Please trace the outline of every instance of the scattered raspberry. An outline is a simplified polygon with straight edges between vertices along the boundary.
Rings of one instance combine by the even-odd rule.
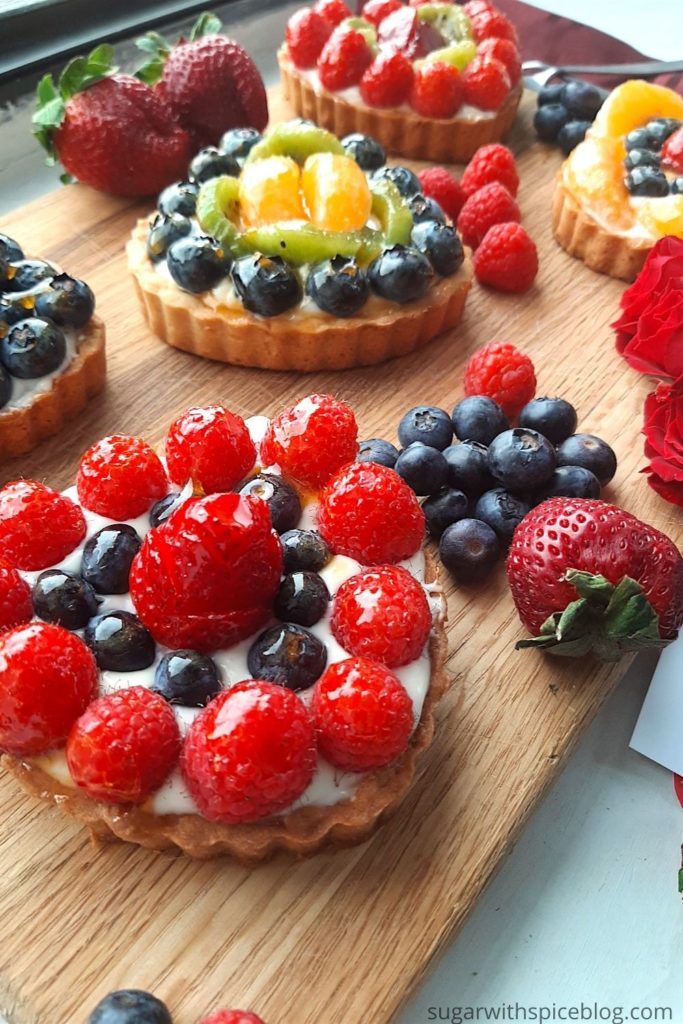
[[[362,9],[361,16],[367,21],[377,27],[382,20],[390,14],[399,9],[403,6],[400,0],[369,0],[364,5]]]
[[[677,172],[683,172],[683,127],[676,130],[665,142],[661,151],[661,163]]]
[[[251,1012],[247,1011],[233,1009],[231,1010],[220,1010],[203,1019],[199,1024],[264,1024],[263,1019]]]
[[[148,443],[141,438],[112,435],[102,439],[92,446],[82,457],[77,476],[77,487],[79,499],[83,506],[93,512],[113,520],[126,520],[135,518],[148,511],[154,502],[167,494],[169,489],[165,471],[159,458]]]
[[[175,511],[167,522],[147,533],[142,546],[131,567],[130,590],[138,616],[159,642],[173,649],[186,648],[205,652],[229,646],[250,635],[264,625],[272,613],[272,602],[282,573],[282,550],[278,536],[272,529],[268,505],[257,498],[230,493],[217,494],[187,502]]]
[[[33,616],[33,611],[31,591],[28,585],[21,577],[15,568],[0,558],[0,631],[4,630],[29,621]]]
[[[17,568],[23,570],[39,570],[58,563],[74,550],[85,537],[86,525],[81,509],[69,498],[36,481],[20,480],[7,483],[0,491],[0,557]]]
[[[0,635],[0,671],[3,677],[0,692],[0,749],[19,757],[38,755],[64,743],[71,727],[96,695],[99,676],[94,656],[79,637],[58,626],[37,621],[16,627]]]
[[[354,463],[341,469],[329,482],[321,493],[318,521],[319,531],[333,551],[356,559],[366,565],[398,562],[408,558],[418,550],[424,537],[424,514],[413,491],[393,470],[375,463]]]
[[[520,220],[520,211],[517,203],[505,187],[495,180],[477,191],[467,199],[458,218],[457,227],[465,244],[475,249],[477,248],[491,226],[500,223]]]
[[[286,41],[290,57],[297,68],[306,69],[314,67],[332,31],[330,23],[323,15],[309,7],[305,7],[296,11],[289,19],[286,29]]]
[[[446,168],[441,166],[433,166],[420,171],[418,175],[422,188],[423,193],[436,201],[451,220],[455,224],[466,197],[460,184]]]
[[[344,20],[352,16],[352,12],[343,0],[318,0],[313,9],[317,13],[321,15],[334,27]]]
[[[230,490],[245,477],[256,461],[256,450],[243,419],[219,405],[203,407],[194,407],[182,414],[170,427],[165,446],[168,471],[171,480],[179,486],[184,486],[189,480],[205,494]]]
[[[345,771],[365,771],[381,767],[391,762],[406,749],[413,727],[413,713],[412,702],[400,681],[388,668],[364,658],[356,657],[329,666],[315,685],[311,705],[321,753],[336,767]]]
[[[102,697],[92,703],[74,724],[67,739],[66,755],[70,772],[75,783],[94,799],[110,803],[141,803],[164,782],[178,761],[181,745],[180,734],[173,710],[164,698],[143,686],[133,686]]]
[[[503,104],[511,88],[511,81],[505,65],[498,59],[488,56],[477,55],[463,71],[464,93],[465,102],[483,110],[496,110]]]
[[[516,418],[524,406],[534,397],[536,389],[536,378],[533,364],[530,358],[510,343],[493,342],[476,351],[470,359],[465,370],[464,385],[465,395],[484,395],[496,401],[503,409],[509,419]]]
[[[454,116],[463,103],[464,93],[463,78],[456,67],[442,62],[437,61],[424,63],[416,70],[410,95],[410,105],[416,112],[425,117],[438,118],[448,118]]]
[[[519,178],[514,157],[511,151],[505,146],[499,143],[493,143],[479,148],[470,161],[464,172],[461,183],[464,194],[468,197],[486,185],[496,181],[503,185],[513,197],[517,195],[519,184]]]
[[[332,633],[344,649],[353,655],[365,657],[392,668],[407,664],[415,659],[422,653],[429,636],[432,620],[429,606],[424,589],[405,568],[389,565],[365,570],[343,583],[335,596],[331,622]]]
[[[501,38],[509,40],[517,44],[518,40],[517,33],[514,25],[505,15],[492,8],[480,12],[471,17],[472,28],[474,33],[475,41],[479,43],[488,38]]]
[[[488,230],[475,255],[474,266],[477,279],[481,282],[502,291],[513,292],[524,292],[532,285],[538,270],[538,257],[536,245],[527,233],[519,224],[509,222],[495,225]]]
[[[413,82],[414,75],[412,62],[401,52],[383,51],[373,62],[365,72],[360,82],[360,91],[365,104],[376,107],[390,107],[402,105],[408,98]]]
[[[331,396],[314,393],[304,398],[278,415],[270,422],[260,447],[261,463],[265,467],[277,464],[285,475],[313,488],[318,488],[325,484],[338,469],[355,458],[357,451],[357,426],[354,414],[349,406]]]
[[[512,40],[492,37],[483,40],[477,47],[478,55],[495,58],[504,64],[508,72],[512,86],[516,85],[521,79],[522,71],[520,54],[516,45]]]
[[[366,69],[372,61],[372,54],[363,35],[358,31],[346,28],[334,32],[325,45],[318,61],[318,70],[320,81],[325,88],[331,91],[337,91],[358,84]]]
[[[186,738],[181,761],[184,778],[202,814],[210,820],[234,823],[253,821],[282,811],[298,797],[310,783],[316,767],[315,735],[311,716],[299,697],[292,691],[272,683],[249,680],[239,683],[220,694],[194,719]]]

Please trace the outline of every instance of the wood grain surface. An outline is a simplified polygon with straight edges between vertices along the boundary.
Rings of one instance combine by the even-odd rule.
[[[114,987],[135,986],[153,990],[172,1007],[177,1024],[193,1024],[213,1007],[250,1006],[273,1024],[384,1024],[424,975],[433,957],[451,939],[574,745],[625,669],[584,661],[570,664],[513,648],[522,632],[501,569],[485,587],[466,590],[448,584],[451,690],[439,709],[437,734],[411,792],[397,815],[363,847],[295,863],[284,857],[251,871],[227,861],[197,863],[118,844],[95,850],[80,827],[22,794],[8,777],[0,778],[0,920],[0,1008],[13,1024],[83,1024],[93,1003]],[[74,186],[54,193],[7,217],[1,228],[18,237],[28,251],[54,260],[91,283],[108,330],[109,380],[107,391],[65,432],[22,461],[2,467],[1,481],[27,474],[61,488],[72,481],[81,450],[107,432],[124,431],[160,441],[171,418],[190,404],[220,400],[242,415],[271,414],[310,390],[332,391],[355,407],[362,436],[395,436],[395,426],[405,409],[423,401],[450,408],[462,395],[462,370],[470,353],[493,338],[512,341],[535,358],[541,394],[561,394],[578,406],[581,429],[602,435],[614,445],[621,464],[608,496],[681,540],[681,514],[655,496],[642,478],[641,408],[648,386],[616,356],[608,324],[615,317],[622,284],[593,273],[553,245],[549,216],[553,177],[560,161],[558,153],[531,142],[531,100],[526,97],[512,140],[520,164],[523,221],[538,243],[541,262],[536,287],[519,298],[473,286],[461,327],[414,356],[370,369],[306,376],[229,368],[170,349],[150,335],[138,309],[123,257],[123,243],[143,207]],[[274,119],[284,113],[275,98]]]

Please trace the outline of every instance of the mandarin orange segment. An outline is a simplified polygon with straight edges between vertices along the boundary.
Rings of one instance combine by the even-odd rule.
[[[239,188],[239,206],[242,225],[247,228],[273,223],[307,219],[303,204],[300,190],[301,174],[299,166],[292,158],[281,156],[273,156],[244,165],[240,179]]]
[[[583,199],[605,225],[613,229],[627,230],[635,223],[635,215],[629,203],[629,196],[623,181],[624,173],[623,164],[625,149],[621,139],[595,137],[591,133],[573,150],[565,165],[565,180],[569,189]]]
[[[302,174],[302,190],[311,221],[315,226],[335,232],[346,232],[359,230],[364,227],[370,215],[372,198],[366,176],[355,161],[345,156],[321,152],[309,156],[305,162]]]
[[[645,198],[637,204],[637,216],[639,221],[644,224],[654,236],[672,235],[683,239],[683,194],[671,194],[667,196],[654,198]]]
[[[596,117],[591,132],[593,136],[623,137],[634,129],[653,119],[661,117],[669,117],[683,120],[683,98],[668,88],[640,80],[630,80],[617,87],[607,98]]]

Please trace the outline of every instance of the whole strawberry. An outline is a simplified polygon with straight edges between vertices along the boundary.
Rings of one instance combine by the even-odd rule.
[[[663,647],[674,638],[683,622],[683,559],[673,542],[659,531],[616,506],[598,500],[557,497],[541,503],[525,517],[515,531],[507,560],[508,580],[521,621],[535,637],[518,642],[518,647],[533,646],[571,657],[593,652],[604,660],[613,661],[625,653],[649,647]]]

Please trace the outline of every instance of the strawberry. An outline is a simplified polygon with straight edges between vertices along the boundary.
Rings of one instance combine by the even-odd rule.
[[[303,69],[314,67],[323,48],[332,31],[332,27],[322,15],[308,7],[303,7],[293,13],[288,22],[286,29],[286,39],[289,56],[296,67]]]
[[[22,578],[16,569],[4,560],[0,559],[0,631],[30,621],[33,616],[33,607],[30,587]]]
[[[674,131],[665,142],[661,151],[661,163],[678,173],[683,172],[683,126]]]
[[[412,63],[404,54],[396,51],[387,51],[379,54],[365,72],[360,82],[360,91],[365,104],[376,107],[388,107],[399,106],[406,101],[410,93],[414,75]]]
[[[115,520],[133,519],[148,511],[153,504],[168,493],[169,487],[165,471],[160,459],[144,439],[119,435],[112,435],[97,442],[82,456],[77,475],[77,486],[79,499],[83,507],[102,516]]]
[[[462,104],[464,95],[463,79],[456,67],[438,61],[424,63],[415,73],[410,96],[410,105],[416,112],[425,117],[436,118],[449,118],[455,115]]]
[[[263,1020],[255,1014],[251,1012],[237,1009],[221,1010],[212,1013],[208,1018],[203,1018],[200,1024],[264,1024]]]
[[[542,502],[521,521],[514,534],[507,561],[508,580],[521,621],[535,637],[518,642],[518,647],[532,646],[573,657],[592,651],[604,660],[615,661],[623,654],[650,646],[663,647],[674,638],[683,622],[683,559],[673,542],[663,534],[622,509],[599,500],[557,497]]]
[[[354,459],[357,453],[357,426],[354,414],[348,405],[332,396],[314,393],[302,399],[275,417],[269,424],[260,447],[261,462],[265,466],[278,465],[284,475],[312,488],[321,488],[337,470]]]
[[[166,440],[165,451],[169,476],[180,488],[192,479],[195,491],[200,490],[205,494],[230,490],[245,477],[255,464],[256,451],[243,418],[218,405],[211,406],[190,408],[171,424]]]
[[[51,74],[44,75],[37,88],[37,109],[33,117],[34,134],[48,154],[48,163],[62,162],[67,174],[63,180],[70,176],[98,190],[119,195],[136,196],[155,194],[185,174],[192,151],[189,135],[177,123],[172,111],[161,95],[131,75],[117,74],[110,64],[113,52],[110,46],[101,45],[86,58],[77,57],[62,71],[56,88]]]

